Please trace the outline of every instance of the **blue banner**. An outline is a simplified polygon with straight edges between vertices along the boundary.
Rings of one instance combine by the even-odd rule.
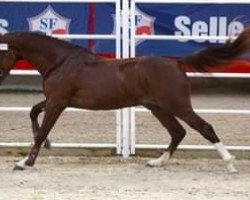
[[[70,3],[33,3],[6,3],[0,2],[0,33],[4,34],[8,32],[19,31],[31,31],[40,32],[46,34],[88,34],[88,4]],[[86,41],[81,40],[71,41],[80,45],[86,45]]]
[[[182,35],[193,36],[191,35],[208,36],[226,36],[224,35],[236,36],[247,26],[250,24],[250,4],[243,5],[235,4],[165,4],[158,5],[156,4],[137,4],[136,11],[136,34],[145,34]],[[197,41],[162,41],[138,40],[136,43],[136,51],[137,55],[158,55],[174,57],[180,57],[208,46],[209,45],[218,45],[226,41],[211,40]],[[115,23],[110,20],[114,14],[114,8],[111,6],[97,5],[95,12],[96,16],[95,27],[96,32],[100,33],[104,31],[112,33],[114,29]],[[98,52],[114,52],[114,45],[108,41],[97,41],[95,43],[94,50]]]
[[[187,35],[216,36],[227,35],[234,36],[239,34],[250,22],[250,4],[241,5],[237,4],[165,4],[158,5],[156,4],[137,4],[136,11],[136,33],[150,35],[154,34],[175,35]],[[0,34],[15,31],[36,31],[44,33],[73,34],[110,34],[114,33],[116,23],[115,14],[115,5],[111,3],[92,4],[80,3],[8,3],[0,2]],[[211,45],[220,45],[223,41],[214,40],[194,41],[161,41],[139,40],[136,43],[136,51],[137,55],[158,55],[174,57],[180,57]],[[90,44],[87,40],[75,40],[70,42],[85,46],[91,46],[93,51],[97,53],[115,55],[115,42],[111,40],[97,40]],[[91,4],[93,9],[88,9]]]

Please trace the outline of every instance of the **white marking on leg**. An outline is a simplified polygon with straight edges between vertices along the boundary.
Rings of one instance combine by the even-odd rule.
[[[224,143],[219,142],[217,143],[214,144],[214,145],[218,152],[222,158],[226,163],[227,164],[227,168],[229,171],[229,172],[233,173],[237,172],[237,171],[234,166],[233,163],[233,161],[235,157],[230,154],[228,150],[227,150],[223,144]]]
[[[17,163],[15,165],[19,167],[24,168],[26,167],[26,164],[25,164],[29,157],[27,156],[21,160]]]
[[[215,143],[214,145],[220,155],[223,159],[225,161],[233,159],[233,157],[221,142],[217,142],[219,143]]]
[[[166,152],[164,153],[158,158],[157,159],[153,159],[147,162],[147,165],[153,167],[158,167],[162,166],[166,164],[170,157],[170,156],[169,152]]]

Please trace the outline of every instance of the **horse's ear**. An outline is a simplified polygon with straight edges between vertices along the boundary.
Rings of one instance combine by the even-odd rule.
[[[8,68],[8,70],[12,69],[14,64],[15,64],[16,60],[17,60],[17,56],[15,50],[10,49],[10,50],[7,51],[3,58],[3,61],[2,62],[4,67]]]
[[[3,36],[0,32],[0,44],[3,40]]]

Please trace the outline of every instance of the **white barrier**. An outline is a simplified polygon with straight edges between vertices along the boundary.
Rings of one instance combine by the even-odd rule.
[[[51,146],[53,148],[77,148],[75,149],[84,148],[116,148],[115,144],[104,143],[100,144],[94,144],[74,143],[53,143],[52,141]],[[212,145],[179,145],[178,149],[183,150],[215,150],[215,147]],[[10,148],[15,147],[19,148],[26,147],[31,147],[33,143],[27,142],[21,142],[23,143],[15,142],[0,142],[0,148]],[[168,145],[159,145],[141,144],[136,144],[136,148],[141,149],[167,149]],[[231,146],[229,145],[225,147],[229,150],[240,151],[250,151],[250,146]]]

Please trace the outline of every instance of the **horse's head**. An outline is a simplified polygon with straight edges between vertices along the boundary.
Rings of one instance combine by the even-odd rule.
[[[9,48],[8,44],[4,43],[1,43],[1,39],[0,42],[0,85],[2,82],[9,73],[13,66],[16,61],[16,54],[14,50],[10,48]]]

